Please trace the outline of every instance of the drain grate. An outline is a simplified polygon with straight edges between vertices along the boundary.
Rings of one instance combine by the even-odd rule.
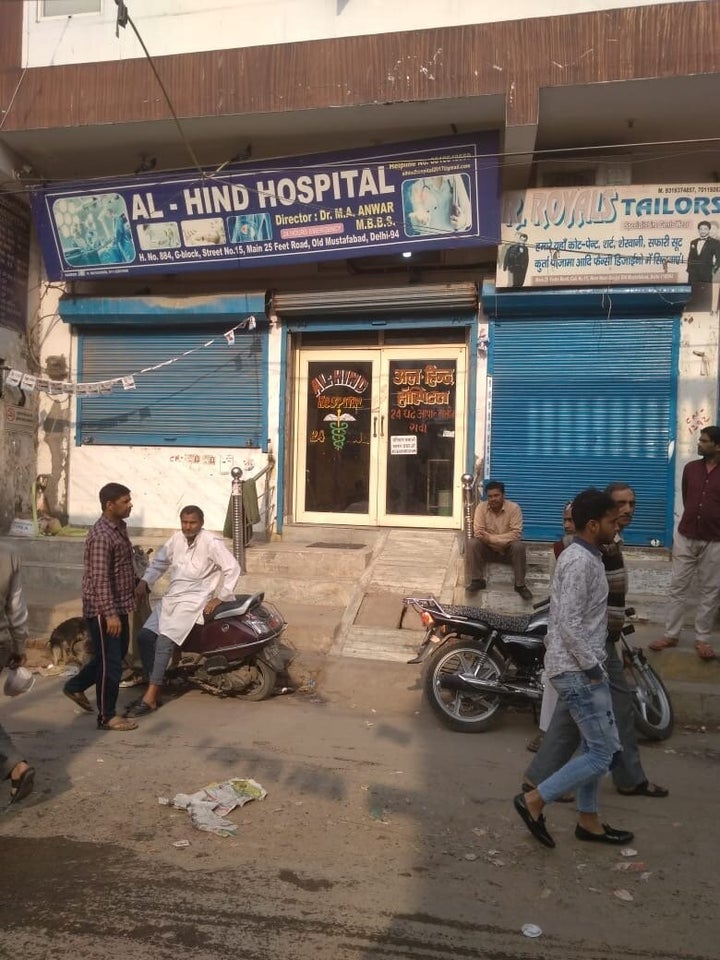
[[[340,542],[321,542],[309,543],[308,546],[312,548],[335,549],[346,549],[351,550],[364,549],[366,545],[364,544]]]

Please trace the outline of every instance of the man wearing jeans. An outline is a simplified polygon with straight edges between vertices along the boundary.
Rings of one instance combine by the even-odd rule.
[[[543,807],[571,790],[576,790],[579,816],[574,836],[583,841],[624,844],[633,839],[633,834],[601,823],[598,814],[598,788],[601,777],[608,771],[615,755],[621,748],[612,708],[609,683],[605,671],[608,585],[599,547],[612,542],[617,532],[618,509],[609,494],[591,488],[577,495],[572,504],[572,514],[576,529],[575,540],[560,555],[554,572],[546,646],[545,669],[562,702],[566,704],[580,732],[582,752],[533,789],[514,798],[514,807],[529,830],[545,846],[554,847],[555,843],[544,822]]]
[[[682,478],[682,493],[684,509],[673,544],[672,561],[672,575],[664,635],[651,643],[650,649],[657,651],[676,646],[682,629],[689,591],[695,578],[699,591],[699,597],[695,620],[695,650],[702,660],[712,660],[717,654],[709,641],[720,602],[720,426],[709,426],[700,431],[697,451],[701,459],[692,461],[685,466]]]
[[[620,481],[608,485],[604,491],[610,496],[618,510],[618,524],[620,531],[612,543],[600,547],[608,586],[608,630],[605,666],[610,685],[613,709],[622,746],[622,751],[612,769],[612,777],[618,792],[624,795],[663,798],[668,796],[668,790],[650,781],[643,768],[636,733],[632,691],[626,679],[622,659],[616,648],[625,622],[627,575],[622,552],[623,541],[620,533],[632,522],[636,504],[635,492],[626,483]],[[539,750],[526,771],[524,783],[531,786],[545,779],[572,757],[580,742],[580,735],[565,702],[561,702],[555,709]]]

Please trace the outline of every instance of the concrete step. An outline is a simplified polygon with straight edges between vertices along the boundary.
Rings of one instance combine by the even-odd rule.
[[[259,575],[300,577],[305,576],[311,579],[356,579],[361,576],[368,564],[370,549],[362,544],[343,544],[339,547],[332,541],[317,541],[321,544],[326,542],[328,546],[314,548],[307,544],[289,543],[273,543],[258,545],[250,545],[245,552],[245,561],[248,573]]]
[[[319,525],[310,525],[295,524],[284,526],[280,539],[272,541],[295,545],[307,545],[312,543],[321,542],[339,544],[361,544],[372,549],[377,539],[384,533],[380,528],[359,526]]]
[[[423,631],[409,629],[393,630],[365,627],[354,625],[348,632],[339,649],[333,647],[332,654],[364,659],[380,660],[404,663],[414,656],[423,635]]]
[[[80,591],[74,592],[48,590],[34,597],[27,589],[25,593],[29,613],[28,628],[30,636],[43,643],[48,639],[53,629],[60,623],[68,618],[82,616],[82,604]]]
[[[272,601],[284,618],[287,624],[283,639],[305,654],[326,655],[333,645],[345,610],[344,606],[331,606],[309,603],[299,603],[286,600],[277,603],[275,598],[268,595],[267,599]]]
[[[702,684],[673,680],[666,684],[673,708],[676,724],[720,728],[720,687],[716,684]]]
[[[686,644],[659,652],[650,651],[645,644],[644,647],[648,661],[666,684],[678,681],[689,683],[720,687],[720,661],[716,659],[708,661],[702,660],[698,657],[691,640]]]
[[[32,561],[22,561],[22,581],[24,591],[28,604],[43,600],[47,592],[55,593],[76,594],[79,599],[81,595],[83,568],[82,564],[68,563],[61,563],[57,564]]]
[[[299,576],[273,576],[250,572],[239,579],[236,589],[238,593],[251,593],[263,591],[268,599],[280,605],[284,602],[306,603],[332,607],[339,606],[345,607],[355,592],[356,586],[356,579],[322,578],[315,580],[303,578]]]

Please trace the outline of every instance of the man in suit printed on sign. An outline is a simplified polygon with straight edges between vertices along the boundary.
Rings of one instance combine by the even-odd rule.
[[[703,220],[698,223],[698,236],[691,241],[687,259],[688,282],[692,285],[691,302],[687,305],[699,310],[711,310],[713,273],[720,268],[720,242],[711,235],[711,221]]]
[[[510,273],[511,283],[511,287],[523,287],[529,262],[529,254],[527,242],[528,237],[526,233],[519,233],[518,242],[511,244],[506,251],[503,261],[503,269]]]

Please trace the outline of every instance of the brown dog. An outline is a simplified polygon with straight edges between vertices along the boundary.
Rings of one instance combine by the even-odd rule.
[[[84,618],[74,617],[61,622],[53,631],[49,640],[54,666],[73,662],[83,665],[92,655],[92,645]]]

